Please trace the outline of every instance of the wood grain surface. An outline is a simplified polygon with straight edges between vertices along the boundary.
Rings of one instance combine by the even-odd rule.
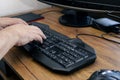
[[[15,71],[18,76],[20,76],[21,80],[87,80],[92,73],[97,70],[104,69],[109,69],[120,70],[120,45],[115,43],[98,38],[92,36],[88,36],[82,35],[78,37],[84,42],[94,48],[97,56],[96,62],[91,65],[77,71],[69,75],[55,74],[57,73],[52,72],[43,66],[34,61],[28,53],[21,49],[17,47],[13,47],[4,58],[4,59],[9,66]],[[75,38],[77,34],[90,34],[100,36],[103,34],[105,34],[104,32],[97,30],[91,27],[77,28],[73,27],[69,27],[61,25],[58,20],[59,18],[62,14],[60,13],[61,9],[57,8],[49,8],[42,10],[33,12],[37,14],[43,13],[42,14],[45,18],[41,20],[39,20],[36,22],[44,23],[50,26],[50,28],[55,30],[72,38]],[[111,39],[113,39],[113,37],[107,36],[105,36]],[[114,39],[115,40],[119,41],[120,40]]]

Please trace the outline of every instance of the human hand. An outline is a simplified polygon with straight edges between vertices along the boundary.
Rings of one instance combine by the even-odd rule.
[[[24,45],[34,40],[38,41],[42,43],[44,38],[45,40],[46,38],[46,37],[42,31],[37,27],[32,25],[19,24],[15,24],[17,25],[14,25],[7,27],[4,29],[2,30],[5,30],[7,33],[12,34],[14,39],[16,39],[16,44],[14,45],[20,46]]]
[[[4,18],[0,18],[0,30],[8,26],[14,25],[17,24],[26,24],[27,26],[27,23],[21,19],[19,18],[15,18],[3,17]]]

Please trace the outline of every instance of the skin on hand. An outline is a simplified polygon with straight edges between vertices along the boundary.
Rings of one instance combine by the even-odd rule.
[[[42,43],[44,38],[45,40],[46,38],[46,37],[43,33],[38,27],[31,25],[29,25],[24,21],[20,19],[16,18],[0,18],[0,38],[1,36],[0,43],[0,59],[2,59],[5,55],[12,47],[16,45],[17,46],[21,46],[26,44],[34,40],[37,41],[38,41]]]
[[[3,17],[4,18],[0,18],[0,30],[8,26],[9,26],[17,24],[23,24],[28,25],[25,21],[19,18],[15,18]]]
[[[19,24],[15,24],[17,25],[14,25],[7,27],[4,29],[2,30],[5,31],[9,34],[14,35],[12,36],[16,38],[13,39],[16,39],[16,44],[14,45],[20,46],[24,45],[34,40],[38,41],[42,43],[44,41],[42,40],[47,38],[46,37],[42,31],[37,27],[32,25]]]

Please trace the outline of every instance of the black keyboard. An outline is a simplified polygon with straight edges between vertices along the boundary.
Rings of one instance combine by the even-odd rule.
[[[43,41],[43,44],[39,43],[40,42],[34,41],[33,42],[26,44],[28,45],[23,46],[25,50],[27,50],[33,58],[34,59],[38,62],[44,65],[48,68],[54,71],[60,72],[69,73],[78,69],[80,69],[88,65],[93,63],[95,61],[96,57],[96,55],[94,49],[79,39],[72,39],[64,35],[53,30],[48,27],[50,26],[43,24],[34,22],[30,24],[37,26],[43,31],[47,38],[47,39]]]

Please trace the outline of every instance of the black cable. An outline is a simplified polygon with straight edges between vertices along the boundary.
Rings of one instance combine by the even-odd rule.
[[[77,33],[76,38],[79,38],[80,35],[92,36],[95,37],[100,38],[102,37],[94,35],[88,34],[78,34]]]
[[[77,33],[76,38],[79,38],[80,35],[92,36],[95,37],[109,41],[115,43],[120,44],[120,42],[115,41],[104,37],[104,35],[107,35],[105,34],[100,35],[102,36],[98,36],[90,34],[78,34]]]
[[[120,36],[118,36],[112,33],[109,34],[109,35],[116,38],[120,39]]]
[[[114,14],[108,13],[107,15],[115,18],[120,19],[120,17]]]
[[[102,39],[112,42],[119,44],[120,44],[120,42],[115,41],[104,37],[104,35],[105,35],[107,34],[102,34],[101,37]],[[114,37],[113,35],[112,37]]]

